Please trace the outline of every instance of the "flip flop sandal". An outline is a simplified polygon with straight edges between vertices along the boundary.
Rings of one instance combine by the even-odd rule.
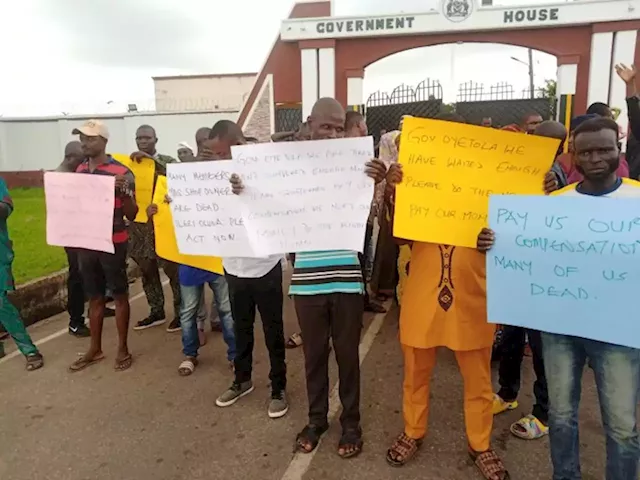
[[[297,435],[294,452],[309,453],[313,452],[317,447],[322,436],[328,429],[328,425],[320,426],[309,424],[303,428],[303,430]],[[311,448],[307,450],[303,444],[308,444]]]
[[[403,432],[403,433],[399,435],[391,447],[387,452],[386,459],[387,463],[392,466],[397,467],[403,466],[415,455],[422,445],[424,439],[414,439],[410,437]]]
[[[362,451],[363,447],[362,432],[360,428],[355,428],[344,431],[338,444],[338,455],[343,459],[353,458],[359,455]],[[343,452],[339,453],[341,449]]]
[[[190,376],[194,372],[196,367],[198,363],[197,359],[193,357],[188,357],[182,361],[178,368],[178,371],[181,376]]]
[[[116,359],[114,366],[114,370],[118,372],[122,372],[127,370],[131,367],[133,362],[133,358],[131,354],[127,354],[124,358],[120,359]]]
[[[26,371],[33,371],[42,368],[44,364],[43,356],[39,353],[27,356],[26,367]]]
[[[492,408],[493,414],[497,415],[507,411],[515,410],[519,405],[517,400],[511,401],[511,402],[503,400],[498,394],[494,394]]]
[[[68,369],[72,373],[78,372],[92,365],[101,361],[105,358],[103,354],[99,354],[90,359],[86,359],[84,355],[83,355],[71,364]]]
[[[524,417],[511,425],[510,430],[513,435],[524,440],[533,440],[541,438],[549,434],[549,427],[544,425],[543,423],[532,414]]]
[[[502,461],[493,449],[481,453],[470,450],[469,455],[480,472],[486,480],[509,480],[511,478]]]
[[[303,341],[302,336],[298,333],[293,333],[287,340],[285,346],[288,349],[292,349],[300,347],[303,343]]]

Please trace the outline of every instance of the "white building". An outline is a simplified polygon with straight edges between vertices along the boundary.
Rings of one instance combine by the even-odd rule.
[[[252,88],[256,78],[257,73],[241,73],[235,74],[190,75],[153,77],[155,94],[155,104],[157,112],[194,111],[228,111],[232,110],[239,111],[242,107]]]

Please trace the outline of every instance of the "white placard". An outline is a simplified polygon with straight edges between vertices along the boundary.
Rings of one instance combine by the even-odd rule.
[[[371,137],[326,140],[256,144],[231,147],[235,171],[243,178],[245,189],[239,196],[242,204],[242,215],[249,239],[256,253],[263,255],[309,251],[342,249],[362,252],[367,220],[369,215],[374,189],[374,181],[364,173],[365,164],[374,157],[373,141]]]
[[[171,202],[171,207],[178,248],[181,254],[227,257],[234,256],[254,256],[243,224],[238,196],[232,193],[229,178],[233,172],[232,161],[218,161],[167,164],[167,185]]]
[[[44,177],[45,200],[46,206],[46,239],[48,245],[79,248],[110,253],[114,253],[113,234],[114,205],[115,197],[115,177],[103,175],[93,175],[77,173],[45,172]]]

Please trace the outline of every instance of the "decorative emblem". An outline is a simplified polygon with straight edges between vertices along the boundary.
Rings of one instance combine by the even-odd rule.
[[[442,14],[450,21],[456,23],[461,22],[469,18],[473,11],[473,0],[442,0]]]

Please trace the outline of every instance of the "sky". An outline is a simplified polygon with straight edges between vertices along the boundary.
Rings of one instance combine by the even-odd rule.
[[[0,76],[0,115],[4,117],[118,112],[125,111],[127,103],[136,103],[141,111],[153,108],[153,76],[192,74],[255,72],[259,71],[279,30],[281,20],[285,18],[293,5],[293,0],[238,0],[231,2],[219,0],[22,0],[0,2],[0,57],[4,67]],[[461,44],[436,46],[403,52],[378,61],[367,68],[365,79],[365,97],[378,90],[391,92],[398,84],[415,85],[427,78],[440,81],[444,88],[445,101],[455,101],[454,85],[471,80],[488,86],[504,80],[511,83],[518,94],[528,86],[527,51],[523,48],[500,45]],[[334,15],[350,15],[414,13],[437,7],[437,0],[334,0]],[[534,52],[535,83],[541,87],[546,79],[555,78],[556,58],[540,52]],[[550,4],[549,0],[496,0],[495,5]]]

